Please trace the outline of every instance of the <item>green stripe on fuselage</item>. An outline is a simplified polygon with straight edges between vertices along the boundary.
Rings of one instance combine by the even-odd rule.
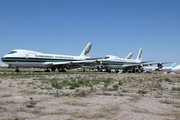
[[[102,61],[102,65],[128,65],[139,64],[135,62],[122,62],[108,61]]]
[[[81,61],[79,60],[75,59],[77,60],[73,59],[56,59],[42,58],[29,58],[19,57],[17,58],[13,57],[4,57],[0,59],[4,62],[57,62],[72,61]]]

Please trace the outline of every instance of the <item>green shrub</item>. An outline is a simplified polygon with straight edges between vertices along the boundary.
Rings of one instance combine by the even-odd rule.
[[[104,86],[104,88],[107,88],[109,84],[107,83],[105,83]]]
[[[123,85],[123,83],[120,79],[118,84],[121,86]]]
[[[75,97],[86,97],[89,93],[90,95],[90,91],[82,90],[79,91],[79,92],[75,94]]]
[[[30,104],[28,105],[26,105],[26,107],[31,108],[35,106],[36,104],[36,102],[30,102]]]
[[[113,94],[106,92],[108,93],[103,92],[103,95],[111,95]]]
[[[55,97],[59,98],[60,96],[58,92],[57,91],[54,95],[54,97]]]
[[[142,83],[143,81],[143,79],[139,79],[139,83]]]
[[[164,80],[168,82],[172,82],[173,81],[168,78],[164,78]]]
[[[57,89],[62,89],[62,87],[59,83],[55,82],[52,82],[52,86],[56,88]]]
[[[113,84],[113,89],[116,90],[118,90],[119,86],[120,85],[116,84],[114,86]]]
[[[147,94],[147,92],[143,90],[138,90],[138,93],[143,94]]]
[[[80,80],[78,80],[79,85],[80,84],[84,84],[84,82],[81,78]]]
[[[122,90],[122,92],[128,92],[128,90],[124,90],[126,89]]]
[[[172,90],[175,91],[180,91],[180,87],[175,88],[177,87],[172,87]]]
[[[72,85],[68,88],[71,89],[75,89],[75,87],[76,86]]]

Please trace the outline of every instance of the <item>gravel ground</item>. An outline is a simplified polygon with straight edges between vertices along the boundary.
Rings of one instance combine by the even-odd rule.
[[[180,119],[180,75],[148,74],[135,74],[129,73],[125,74],[107,73],[89,72],[83,73],[75,72],[71,74],[67,72],[62,74],[60,73],[53,74],[39,73],[19,73],[15,75],[9,72],[1,72],[0,77],[0,119],[31,120],[40,120],[38,119],[47,120],[51,119],[56,120],[87,120],[85,119],[112,120],[176,120]],[[77,82],[79,79],[84,80],[94,80],[107,79],[110,78],[114,80],[110,83],[109,83],[107,88],[104,87],[106,83],[100,82],[96,84],[86,85],[82,85],[73,89],[69,89],[70,86],[66,85],[61,88],[63,89],[58,89],[52,86],[51,80],[56,79],[60,81],[73,79]],[[114,84],[119,84],[119,80],[124,84],[119,86],[117,90],[112,90]],[[79,93],[83,90],[85,91],[85,95],[80,97]],[[167,78],[172,81],[166,80]],[[141,92],[145,91],[146,93]]]

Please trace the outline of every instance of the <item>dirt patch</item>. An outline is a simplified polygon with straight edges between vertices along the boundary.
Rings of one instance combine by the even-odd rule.
[[[160,120],[169,119],[180,119],[180,93],[179,89],[180,83],[180,75],[138,74],[120,74],[112,73],[90,72],[80,73],[76,72],[58,73],[37,73],[26,71],[18,74],[11,72],[1,72],[0,85],[0,119],[17,119],[21,120],[30,119],[43,119],[47,120],[51,119],[74,120],[96,119],[101,120],[107,119],[120,120],[127,120],[131,119],[135,120],[144,119],[156,119]]]

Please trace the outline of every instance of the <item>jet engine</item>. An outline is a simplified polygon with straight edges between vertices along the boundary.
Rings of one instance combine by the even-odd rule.
[[[159,64],[157,64],[158,69],[159,69],[163,68],[163,66],[160,62]]]

